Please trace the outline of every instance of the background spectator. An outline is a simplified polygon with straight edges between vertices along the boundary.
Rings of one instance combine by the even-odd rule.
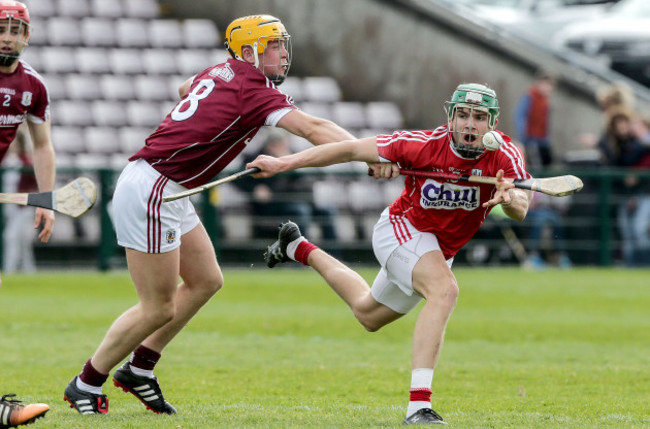
[[[555,77],[548,72],[541,70],[536,73],[534,82],[520,99],[515,108],[514,126],[517,138],[525,145],[529,168],[547,167],[552,164],[553,160],[550,137],[551,96],[556,84]]]

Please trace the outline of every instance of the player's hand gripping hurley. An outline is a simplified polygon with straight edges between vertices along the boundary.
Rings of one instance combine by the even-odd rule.
[[[92,208],[97,198],[97,190],[96,186],[90,179],[83,177],[79,177],[64,186],[53,191],[36,193],[0,193],[0,203],[7,203],[40,207],[52,210],[76,218],[82,215]]]
[[[543,193],[552,196],[565,196],[573,194],[579,191],[583,188],[583,183],[581,179],[572,175],[564,175],[555,177],[522,179],[514,179],[513,183],[516,188],[525,189]],[[496,185],[497,181],[497,177],[488,177],[472,175],[427,171],[401,169],[399,174],[403,175],[434,178]]]
[[[247,169],[223,178],[189,190],[175,194],[163,197],[161,201],[166,202],[174,201],[178,199],[186,197],[199,193],[203,191],[237,179],[249,175],[254,174],[260,171],[260,169],[255,167],[253,168]]]

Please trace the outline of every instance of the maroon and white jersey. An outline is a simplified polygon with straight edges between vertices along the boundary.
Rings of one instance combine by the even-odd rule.
[[[132,157],[131,161],[142,158],[163,175],[188,188],[197,187],[208,182],[228,165],[246,146],[263,125],[275,126],[283,113],[295,108],[292,99],[279,91],[274,84],[252,65],[238,60],[230,59],[226,62],[206,69],[195,77],[188,93],[167,116],[155,132],[147,138],[145,146]]]
[[[48,90],[41,76],[26,62],[19,60],[16,70],[10,74],[0,73],[0,159],[3,158],[16,135],[18,127],[26,118],[33,123],[43,123],[50,119],[50,102]]]
[[[446,260],[452,257],[472,238],[492,208],[482,208],[482,204],[489,200],[497,189],[492,185],[408,176],[405,180],[405,190],[389,207],[390,213],[393,217],[396,236],[402,243],[410,239],[407,232],[400,228],[399,217],[404,215],[419,231],[435,233]],[[378,151],[381,158],[398,163],[401,168],[483,176],[495,176],[500,169],[504,169],[504,178],[531,178],[525,169],[524,156],[507,135],[500,133],[506,142],[496,151],[486,151],[477,159],[464,159],[454,150],[445,125],[434,130],[416,131],[401,131],[377,137]]]

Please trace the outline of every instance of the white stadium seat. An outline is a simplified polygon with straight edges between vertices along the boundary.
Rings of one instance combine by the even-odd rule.
[[[145,145],[145,139],[154,131],[148,127],[121,127],[119,130],[119,138],[121,151],[133,155]]]
[[[334,122],[345,128],[362,128],[366,127],[366,119],[365,108],[361,102],[355,102],[342,101],[333,103],[332,112]]]
[[[94,100],[101,97],[101,93],[99,85],[99,79],[96,75],[88,74],[66,74],[64,79],[68,99],[79,100]]]
[[[157,75],[164,74],[173,74],[177,73],[177,51],[166,49],[147,49],[143,51],[142,56],[143,65],[145,73]]]
[[[57,125],[52,127],[52,142],[57,155],[57,161],[61,153],[65,153],[74,154],[86,151],[85,144],[85,140],[83,134],[83,129],[79,127]]]
[[[41,63],[42,65],[41,56],[41,48],[32,46],[30,46],[22,52],[20,58],[34,68],[37,72],[41,72]]]
[[[184,44],[185,47],[192,48],[213,48],[218,47],[221,43],[221,38],[216,25],[213,20],[205,19],[185,19],[182,24],[182,29]]]
[[[56,15],[55,3],[51,0],[24,0],[23,3],[25,3],[29,10],[30,16],[31,18],[38,17],[48,17]]]
[[[111,49],[109,52],[109,62],[112,72],[118,74],[140,74],[144,72],[141,53],[135,49]]]
[[[98,100],[93,102],[91,106],[94,124],[98,126],[113,126],[117,127],[125,125],[127,122],[127,117],[123,103],[112,101]]]
[[[90,10],[92,15],[97,17],[118,18],[124,16],[121,1],[94,0],[90,0]]]
[[[91,47],[87,48],[82,47],[76,49],[74,53],[75,55],[75,62],[80,73],[91,73],[98,74],[110,72],[111,65],[109,60],[109,51],[102,48]]]
[[[42,50],[41,53],[41,67],[43,68],[42,72],[53,73],[71,73],[77,71],[75,58],[73,49],[68,47],[56,47],[52,46]]]
[[[123,0],[124,12],[126,16],[136,18],[148,18],[146,19],[157,18],[160,14],[160,8],[158,2],[155,0]]]
[[[147,20],[137,19],[129,18],[131,19],[121,19],[117,20],[115,25],[116,39],[118,46],[125,48],[144,48],[149,46],[149,37]]]
[[[342,97],[342,93],[338,84],[334,78],[328,77],[305,77],[303,80],[303,87],[305,99],[310,101],[331,102],[341,101]]]
[[[133,77],[126,75],[118,75],[106,74],[101,76],[99,84],[102,92],[102,98],[109,100],[129,100],[134,98],[134,94]]]
[[[93,116],[89,105],[87,102],[76,100],[60,100],[56,102],[56,113],[53,117],[53,123],[70,126],[88,126],[93,124]]]
[[[162,101],[167,100],[171,97],[167,90],[167,80],[165,77],[150,75],[139,75],[134,78],[134,87],[136,98],[145,101]]]
[[[180,48],[183,44],[183,38],[180,21],[168,19],[157,19],[149,22],[148,30],[150,43],[152,47],[159,48]]]
[[[63,16],[77,17],[78,18],[88,16],[90,13],[90,6],[87,0],[56,0],[56,11],[58,15]]]
[[[403,118],[400,110],[396,104],[391,102],[369,102],[367,105],[366,110],[368,121],[368,126],[372,128],[381,128],[395,130],[400,129],[403,125]]]
[[[160,111],[160,107],[158,103],[134,101],[127,102],[126,108],[129,125],[140,127],[150,127],[152,132],[160,123],[165,118]]]
[[[46,86],[48,90],[51,102],[53,101],[55,102],[59,100],[67,98],[67,91],[63,75],[53,74],[41,74],[41,76],[45,82]]]
[[[82,42],[87,46],[96,46],[111,47],[116,44],[116,35],[113,20],[108,18],[92,17],[81,18],[81,25],[80,23]]]
[[[216,64],[213,57],[213,51],[202,49],[182,49],[177,51],[174,57],[176,60],[178,72],[179,72],[187,76],[186,78],[196,74],[201,71]]]
[[[79,46],[82,42],[82,40],[79,23],[78,19],[70,17],[52,17],[47,22],[47,31],[49,44],[57,46]]]
[[[116,128],[103,126],[104,127],[87,127],[84,131],[84,136],[88,153],[89,152],[111,154],[117,152],[120,148],[118,133]]]

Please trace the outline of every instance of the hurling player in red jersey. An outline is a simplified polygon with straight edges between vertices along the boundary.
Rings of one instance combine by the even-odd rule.
[[[181,99],[124,169],[118,180],[113,199],[114,223],[119,244],[125,248],[128,265],[140,302],[126,311],[112,324],[95,353],[85,364],[80,375],[74,377],[65,389],[65,399],[82,414],[108,413],[108,400],[101,389],[112,369],[130,355],[129,359],[113,373],[114,384],[133,394],[155,413],[176,414],[175,408],[165,400],[153,371],[162,351],[209,299],[222,287],[224,280],[212,244],[189,199],[163,203],[162,197],[208,183],[243,150],[263,125],[280,127],[306,139],[315,145],[354,138],[351,134],[330,121],[315,117],[296,109],[290,96],[284,94],[276,88],[286,78],[291,62],[290,36],[279,19],[267,14],[237,18],[226,29],[226,47],[233,58],[209,68],[189,79],[178,89]],[[391,174],[391,168],[377,168],[377,174]]]
[[[34,149],[33,155],[36,178],[39,190],[43,192],[52,190],[55,182],[55,157],[51,139],[51,127],[48,91],[41,77],[30,65],[19,59],[23,49],[27,46],[30,35],[30,19],[27,7],[21,2],[5,0],[0,0],[0,101],[0,161],[4,158],[10,145],[17,135],[19,125],[27,119],[27,123]],[[0,429],[14,427],[30,423],[46,414],[50,407],[45,404],[23,404],[14,398],[14,393],[0,397]],[[48,242],[54,225],[54,215],[53,211],[37,207],[35,211],[34,229],[42,227],[38,238],[44,243]]]
[[[451,267],[455,254],[477,231],[493,207],[500,203],[508,217],[521,221],[526,216],[530,193],[515,188],[510,179],[531,177],[525,170],[524,156],[505,134],[498,132],[492,136],[498,141],[487,150],[483,143],[483,136],[497,125],[498,105],[496,93],[485,85],[463,84],[457,87],[448,104],[448,123],[434,130],[394,132],[394,134],[328,144],[279,158],[261,156],[247,166],[262,169],[255,177],[269,177],[275,174],[304,167],[316,167],[351,161],[378,162],[395,162],[402,168],[498,177],[497,186],[407,176],[403,193],[382,214],[374,229],[373,250],[382,267],[371,287],[356,273],[337,260],[307,241],[292,221],[281,225],[278,241],[271,245],[264,256],[270,268],[278,263],[295,260],[315,269],[329,285],[350,307],[361,324],[369,331],[376,331],[412,310],[422,299],[426,300],[415,325],[413,340],[411,389],[405,424],[446,424],[431,406],[433,372],[439,356],[448,319],[456,303],[459,289]]]

